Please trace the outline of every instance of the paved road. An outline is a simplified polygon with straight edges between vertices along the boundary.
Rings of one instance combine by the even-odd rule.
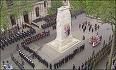
[[[99,51],[102,47],[103,40],[106,40],[107,43],[110,35],[111,33],[112,35],[112,30],[111,25],[107,24],[103,24],[103,25],[100,23],[98,23],[98,20],[94,19],[86,18],[82,17],[84,16],[79,17],[82,19],[76,18],[77,19],[73,18],[72,19],[72,33],[74,37],[80,40],[82,40],[82,36],[85,35],[86,40],[84,41],[85,43],[85,47],[84,51],[83,51],[78,54],[71,60],[67,63],[62,66],[61,68],[64,69],[72,69],[72,65],[75,64],[76,66],[77,67],[81,65],[83,63],[92,55],[94,49],[95,53]],[[6,60],[4,61],[9,60],[10,63],[14,65],[13,66],[14,68],[18,68],[12,61],[10,58],[10,53],[13,53],[16,58],[20,61],[21,59],[17,53],[15,49],[16,49],[16,44],[20,43],[22,41],[18,42],[9,46],[3,51],[1,51],[1,61]],[[94,33],[88,31],[87,29],[84,34],[81,28],[80,30],[78,27],[79,23],[83,23],[81,22],[85,20],[86,19],[86,20],[91,22],[91,24],[95,24],[96,23],[100,25],[100,29],[97,31],[92,32]],[[48,28],[51,30],[51,34],[50,36],[43,39],[39,41],[33,43],[28,46],[32,48],[34,47],[37,48],[42,46],[48,42],[49,42],[55,39],[56,35],[56,31],[54,30],[51,29],[53,28]],[[88,40],[91,36],[95,34],[97,32],[98,32],[99,35],[103,35],[103,39],[100,45],[96,46],[98,47],[92,48],[92,47],[88,42]],[[36,66],[35,69],[45,69],[47,68],[36,59],[32,59],[34,62]],[[32,67],[25,62],[25,66],[23,66],[27,69],[31,69]],[[30,55],[30,53],[29,53],[22,49],[22,50],[26,55]],[[39,29],[36,28],[37,31],[40,32],[43,30]],[[36,47],[37,46],[39,47]]]

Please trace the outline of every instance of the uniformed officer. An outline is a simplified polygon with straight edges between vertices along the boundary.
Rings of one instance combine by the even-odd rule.
[[[50,69],[52,70],[52,64],[50,64]]]

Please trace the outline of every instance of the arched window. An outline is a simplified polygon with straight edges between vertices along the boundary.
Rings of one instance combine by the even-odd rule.
[[[39,17],[39,7],[36,7],[35,9],[36,13],[36,17]]]
[[[10,15],[10,18],[12,26],[16,24],[15,16],[14,15]]]
[[[44,7],[46,7],[46,1],[44,1]]]
[[[29,23],[29,19],[27,11],[24,11],[23,15],[24,19],[25,24],[26,23]]]

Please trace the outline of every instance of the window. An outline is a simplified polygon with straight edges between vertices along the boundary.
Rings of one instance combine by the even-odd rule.
[[[36,17],[40,16],[39,15],[39,7],[36,7],[35,9],[36,13]]]
[[[29,19],[27,11],[24,11],[23,18],[24,16],[24,21],[25,23],[29,23]]]
[[[44,7],[46,7],[46,1],[44,1]]]

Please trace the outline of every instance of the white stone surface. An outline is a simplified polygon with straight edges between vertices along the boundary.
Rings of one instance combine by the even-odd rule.
[[[65,52],[66,51],[72,47],[80,42],[79,40],[72,37],[71,32],[71,18],[70,9],[69,11],[70,6],[63,6],[59,8],[58,7],[57,17],[56,22],[57,20],[57,26],[56,24],[57,30],[56,28],[57,34],[56,39],[46,44],[45,46],[48,46],[61,53]]]
[[[56,39],[44,45],[44,48],[43,46],[39,52],[38,52],[41,57],[47,61],[47,62],[52,63],[58,62],[61,58],[63,58],[67,55],[72,52],[74,48],[77,48],[77,44],[79,48],[80,44],[82,44],[80,40],[77,39],[72,37],[71,32],[71,15],[69,10],[69,6],[63,6],[59,8],[58,7],[57,20],[56,18],[57,23],[56,27],[57,26],[56,32],[57,31]],[[44,52],[47,50],[49,52]]]
[[[56,28],[57,26],[57,35],[56,40],[61,41],[65,40],[66,38],[71,35],[71,15],[69,10],[69,6],[63,6],[59,8],[58,7],[57,20],[56,18],[57,23]],[[66,32],[69,27],[70,31],[69,29],[70,32],[68,33],[70,33],[67,37],[66,33]]]
[[[78,41],[80,40],[73,38],[72,36],[70,37],[69,35],[67,39],[66,37],[66,39],[62,41],[54,40],[46,44],[45,46],[48,46],[52,48],[60,53],[63,53],[69,49],[73,47],[82,41]]]
[[[64,45],[68,47],[66,48],[65,46],[65,50],[64,48],[62,52],[60,52],[56,50],[55,51],[53,47],[50,46],[52,45],[43,46],[37,53],[44,59],[49,63],[52,63],[53,64],[57,62],[69,54],[73,52],[73,50],[77,48],[77,47],[81,47],[79,46],[83,44],[82,42],[78,42],[78,45],[77,42],[71,42],[70,44]],[[62,45],[62,47],[63,47],[63,46]]]

